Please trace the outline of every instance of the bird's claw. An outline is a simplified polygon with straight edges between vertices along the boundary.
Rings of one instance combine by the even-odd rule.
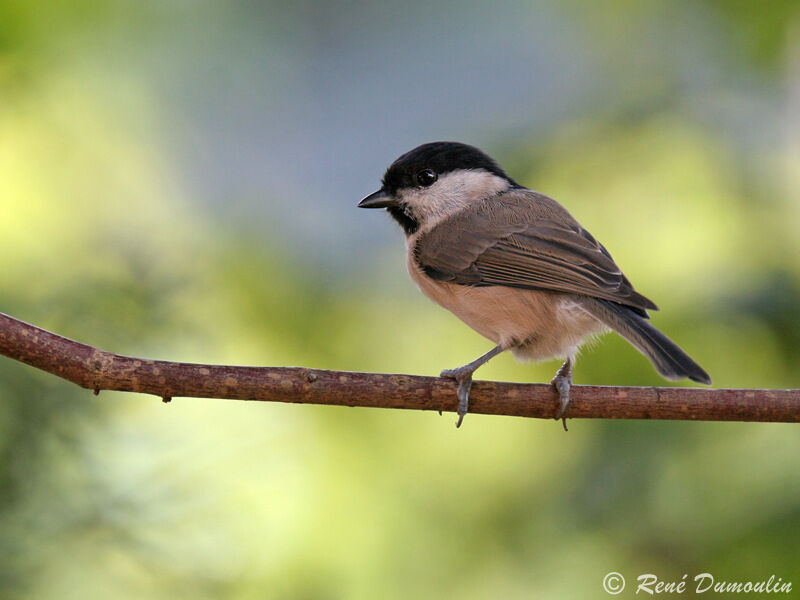
[[[457,368],[458,369],[445,370],[440,373],[441,377],[455,380],[458,384],[457,395],[459,401],[457,410],[458,418],[456,424],[456,428],[460,427],[467,412],[469,407],[469,395],[472,383],[472,370]]]
[[[569,394],[571,386],[571,377],[563,374],[560,371],[551,382],[559,395],[560,403],[560,409],[555,418],[557,420],[561,419],[564,430],[568,431],[565,414],[570,400]]]

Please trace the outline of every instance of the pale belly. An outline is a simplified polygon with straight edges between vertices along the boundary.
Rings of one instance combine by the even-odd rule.
[[[607,330],[605,326],[588,314],[569,295],[532,290],[524,290],[499,286],[475,287],[439,282],[428,278],[409,258],[408,269],[413,281],[426,296],[451,312],[480,334],[506,349],[510,349],[517,358],[539,360],[554,357],[575,356],[579,345],[588,337]]]

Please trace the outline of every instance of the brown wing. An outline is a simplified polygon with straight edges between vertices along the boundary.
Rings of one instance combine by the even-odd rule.
[[[437,280],[472,286],[502,286],[560,292],[601,298],[629,306],[646,317],[645,309],[658,309],[654,303],[637,293],[603,246],[581,227],[567,211],[551,198],[529,190],[513,190],[480,202],[444,221],[419,237],[414,250],[416,260],[428,276]]]

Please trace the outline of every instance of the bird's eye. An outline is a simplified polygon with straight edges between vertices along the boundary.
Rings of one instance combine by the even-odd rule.
[[[437,180],[438,176],[434,170],[429,168],[420,170],[416,174],[416,181],[418,185],[423,187],[427,187],[431,185]]]

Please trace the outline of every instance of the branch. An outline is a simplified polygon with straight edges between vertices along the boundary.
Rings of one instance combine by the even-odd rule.
[[[62,337],[0,313],[0,354],[53,374],[88,389],[136,392],[156,395],[167,401],[177,396],[424,410],[455,411],[457,403],[454,381],[432,377],[331,371],[305,368],[257,367],[193,364],[134,358],[111,353]],[[568,416],[574,418],[653,419],[727,421],[800,422],[800,390],[764,390],[586,386],[572,387]],[[558,410],[558,397],[550,385],[476,381],[471,390],[470,413],[543,418],[553,418]]]

